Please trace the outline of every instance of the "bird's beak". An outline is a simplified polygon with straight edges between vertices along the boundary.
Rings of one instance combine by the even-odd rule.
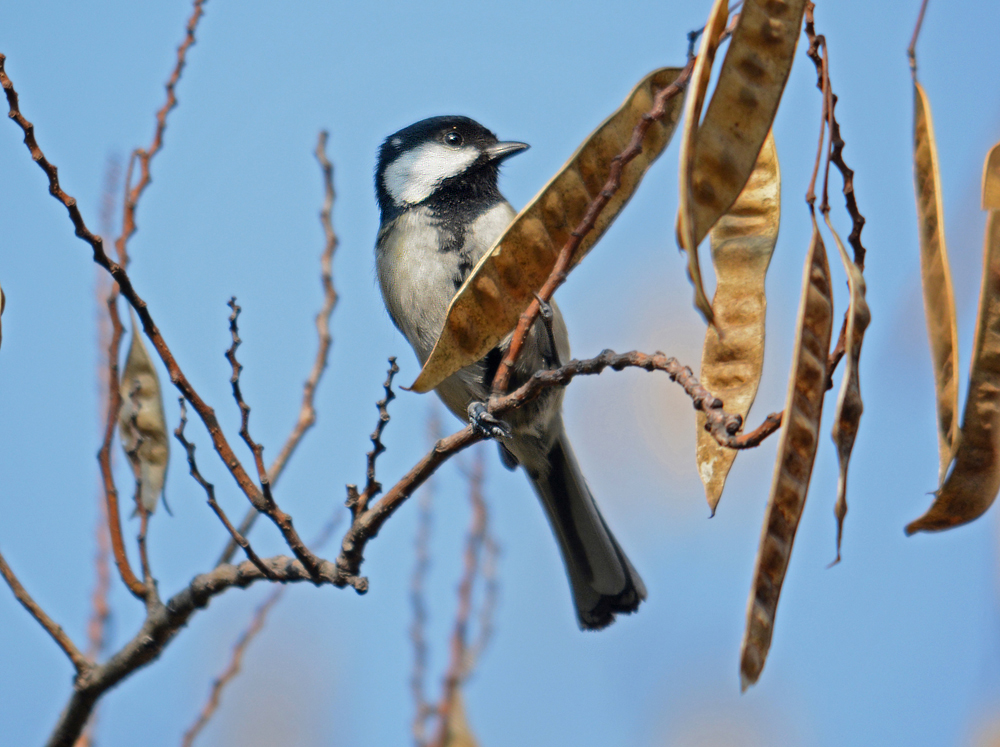
[[[510,141],[508,142],[499,142],[484,149],[484,154],[489,161],[493,161],[500,162],[513,155],[529,148],[528,144],[521,142]]]

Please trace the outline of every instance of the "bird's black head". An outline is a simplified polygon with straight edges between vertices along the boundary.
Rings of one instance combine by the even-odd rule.
[[[387,138],[380,147],[375,176],[377,197],[384,221],[389,216],[416,205],[439,203],[446,205],[502,199],[497,186],[498,166],[504,159],[527,148],[527,144],[516,142],[499,142],[495,134],[470,118],[461,116],[439,116],[423,120],[402,129]]]

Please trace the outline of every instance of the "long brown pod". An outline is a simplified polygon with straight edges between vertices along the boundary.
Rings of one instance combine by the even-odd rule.
[[[677,224],[677,240],[682,250],[686,252],[688,260],[687,272],[695,291],[694,304],[709,323],[713,323],[713,312],[704,289],[697,248],[707,229],[699,235],[695,217],[692,185],[698,132],[702,109],[710,80],[713,60],[725,30],[728,14],[728,0],[715,0],[702,33],[701,43],[695,62],[684,105],[684,119],[679,158],[679,204]]]
[[[845,368],[834,417],[834,423],[831,435],[837,448],[839,465],[838,494],[835,510],[837,523],[836,556],[834,563],[839,562],[844,520],[847,512],[846,487],[848,467],[863,411],[863,403],[860,392],[859,363],[864,334],[871,321],[871,313],[866,301],[866,284],[861,270],[849,256],[839,235],[830,222],[829,213],[825,211],[824,218],[837,246],[849,283],[850,296],[845,337]]]
[[[730,208],[741,192],[755,166],[757,156],[771,127],[792,66],[806,0],[744,0],[718,79],[702,123],[698,124],[701,102],[692,90],[688,98],[694,115],[685,120],[685,137],[682,143],[680,206],[678,220],[678,238],[689,259],[689,273],[695,285],[696,305],[708,321],[712,322],[712,313],[701,285],[697,248],[710,229]],[[717,3],[709,20],[702,49],[706,49],[716,17]],[[700,83],[707,87],[707,74],[701,78],[696,66],[692,85]]]
[[[755,398],[763,367],[766,310],[765,279],[777,239],[780,219],[780,169],[773,136],[769,134],[758,156],[754,170],[736,201],[710,232],[712,257],[717,283],[712,305],[716,324],[707,328],[700,370],[701,384],[726,403],[727,412],[740,415],[744,422]],[[714,514],[737,451],[722,446],[705,428],[705,414],[699,411],[697,418],[697,468],[704,485],[710,510]]]
[[[926,513],[906,527],[906,533],[942,530],[969,522],[979,517],[992,505],[1000,488],[1000,142],[987,155],[983,179],[983,207],[989,211],[984,246],[984,265],[979,308],[969,385],[962,426],[958,441],[953,468],[938,491],[934,502]]]
[[[914,170],[920,246],[921,272],[925,312],[934,373],[937,409],[939,452],[939,486],[943,483],[953,457],[958,436],[958,338],[955,301],[945,240],[942,199],[938,162],[930,105],[922,86],[914,79]]]
[[[570,240],[592,202],[602,195],[615,162],[629,145],[637,125],[646,124],[640,150],[622,168],[620,184],[598,214],[593,229],[580,240],[569,267],[576,266],[602,236],[635,191],[646,172],[667,145],[679,120],[681,97],[671,98],[662,117],[646,122],[657,93],[671,85],[681,72],[678,68],[662,68],[645,77],[628,96],[623,105],[594,131],[539,194],[521,211],[490,251],[481,259],[451,302],[444,329],[412,389],[419,392],[429,391],[454,372],[478,360],[509,334],[552,272],[561,248]]]
[[[811,242],[805,266],[802,297],[800,303],[784,421],[777,452],[776,466],[764,520],[748,604],[746,629],[743,637],[740,668],[741,686],[744,691],[760,677],[770,645],[778,600],[790,557],[796,531],[804,506],[819,439],[819,431],[827,374],[827,358],[832,334],[833,318],[832,288],[826,252],[814,216]]]

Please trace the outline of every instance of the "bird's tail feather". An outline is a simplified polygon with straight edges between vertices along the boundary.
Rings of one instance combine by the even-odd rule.
[[[585,629],[599,629],[613,623],[616,613],[632,613],[646,597],[645,586],[607,526],[585,481],[567,438],[563,432],[553,444],[546,458],[537,465],[525,465],[534,488],[542,502],[560,547],[571,586],[580,626]]]

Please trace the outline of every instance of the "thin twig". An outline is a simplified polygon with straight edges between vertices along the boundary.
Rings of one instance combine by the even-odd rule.
[[[928,0],[923,0],[920,9],[911,39],[910,43],[907,49],[907,53],[912,74],[916,79],[917,70],[916,51],[916,45],[921,31]]]
[[[61,627],[52,620],[48,615],[34,600],[20,582],[0,552],[0,573],[3,577],[19,602],[46,631],[69,658],[77,672],[78,678],[86,675],[94,666],[93,662],[80,651]]]
[[[479,575],[480,557],[488,522],[487,510],[482,491],[485,472],[485,464],[481,450],[475,454],[472,471],[469,477],[469,498],[471,510],[470,526],[467,534],[463,562],[463,571],[458,590],[458,605],[450,645],[449,663],[445,674],[441,700],[438,706],[438,732],[433,743],[434,747],[444,747],[448,737],[451,712],[458,688],[469,672],[467,657],[467,640],[468,624],[472,609],[472,596],[474,584]]]
[[[631,139],[623,151],[613,158],[608,178],[600,192],[591,200],[583,217],[561,249],[551,272],[535,297],[520,316],[506,353],[499,366],[492,385],[493,396],[497,397],[506,392],[513,369],[528,333],[540,313],[540,303],[550,301],[553,294],[566,280],[572,259],[583,238],[592,231],[601,212],[620,188],[622,172],[627,164],[642,152],[642,143],[646,133],[653,122],[662,119],[667,111],[667,103],[685,89],[694,66],[693,57],[678,75],[674,82],[657,93],[652,109],[641,118],[634,128]]]
[[[263,629],[270,612],[282,598],[286,588],[278,584],[256,609],[247,627],[242,631],[233,647],[229,661],[221,674],[214,679],[208,699],[193,724],[185,732],[182,742],[182,747],[190,747],[218,709],[223,691],[240,672],[246,651],[253,640]],[[322,549],[342,522],[344,515],[343,510],[337,510],[311,544],[318,549]],[[270,574],[270,569],[264,566],[265,575]]]
[[[118,284],[121,294],[134,308],[143,325],[144,332],[155,348],[168,371],[171,381],[197,413],[211,436],[214,448],[237,484],[254,506],[269,516],[298,556],[305,559],[307,567],[316,568],[317,559],[305,547],[294,528],[290,517],[275,506],[268,506],[261,492],[237,457],[221,429],[214,411],[199,395],[183,372],[148,311],[147,304],[136,292],[128,274],[122,265],[111,260],[104,249],[102,239],[91,232],[84,221],[74,198],[65,193],[59,185],[57,168],[47,160],[35,141],[33,125],[20,114],[17,94],[3,67],[6,56],[0,54],[0,84],[4,89],[8,103],[10,116],[25,134],[24,140],[33,158],[48,177],[50,193],[66,207],[77,236],[86,241],[92,250],[94,261],[108,272]],[[142,586],[127,567],[123,547],[120,553],[115,540],[115,528],[112,526],[114,549],[119,569],[133,593],[140,597]],[[112,483],[109,493],[109,513],[112,517],[112,524],[117,516],[117,505],[111,510]],[[111,403],[120,405],[120,395],[114,395]],[[106,468],[102,462],[102,474]]]
[[[429,549],[433,520],[434,482],[428,479],[418,506],[418,528],[414,544],[415,562],[411,576],[410,599],[413,618],[409,629],[413,650],[413,667],[410,680],[410,686],[414,701],[414,716],[412,724],[412,732],[416,747],[423,747],[426,743],[426,720],[432,712],[425,693],[428,650],[425,632],[427,619],[427,608],[424,588],[430,565],[430,554]],[[432,443],[441,439],[441,425],[437,407],[432,406],[428,420],[428,431]]]
[[[315,392],[326,368],[333,337],[330,332],[330,319],[338,299],[338,295],[333,284],[332,261],[339,242],[332,223],[332,210],[335,198],[333,179],[333,167],[326,154],[328,132],[320,131],[315,155],[321,167],[325,197],[320,213],[320,220],[325,236],[324,249],[321,255],[321,281],[324,298],[323,306],[315,320],[318,338],[318,345],[312,368],[303,386],[303,396],[297,421],[291,433],[268,469],[268,477],[272,487],[276,484],[290,458],[306,433],[316,423],[316,411],[314,405]],[[258,515],[258,511],[251,506],[241,522],[239,530],[244,536],[248,534]],[[231,540],[222,552],[217,564],[230,562],[237,545]]]
[[[843,192],[847,209],[852,219],[852,229],[848,240],[854,251],[854,263],[863,271],[866,251],[861,240],[861,233],[866,221],[858,208],[853,183],[854,171],[848,167],[842,156],[845,142],[841,136],[840,127],[835,115],[835,106],[839,98],[829,89],[829,104],[828,118],[832,148],[830,159],[840,172],[843,180]],[[808,56],[813,62],[817,72],[817,87],[827,95],[825,90],[829,85],[824,86],[824,67],[823,60],[819,53],[819,47],[826,44],[825,36],[815,34],[814,11],[816,5],[812,2],[806,2],[804,31],[809,41]]]
[[[187,423],[186,407],[183,398],[179,398],[181,415],[179,424],[173,433],[185,450],[190,474],[206,493],[208,504],[227,530],[236,544],[243,549],[247,557],[266,577],[270,578],[269,571],[252,548],[248,540],[234,528],[227,516],[216,500],[215,496],[214,485],[208,482],[201,474],[197,466],[195,458],[195,445],[187,440],[184,434],[184,430]]]
[[[139,200],[146,188],[151,182],[150,163],[163,146],[163,138],[167,123],[167,116],[177,104],[175,89],[185,66],[187,52],[195,42],[195,32],[199,21],[203,14],[203,7],[206,0],[194,0],[192,13],[187,22],[185,38],[177,49],[175,66],[165,86],[167,97],[165,102],[156,115],[156,123],[153,140],[147,149],[138,148],[134,150],[130,159],[125,187],[126,193],[123,212],[121,233],[115,243],[119,263],[126,268],[129,261],[127,250],[128,242],[137,230],[135,215]],[[136,185],[130,186],[134,162],[138,162],[140,169],[140,177]]]

